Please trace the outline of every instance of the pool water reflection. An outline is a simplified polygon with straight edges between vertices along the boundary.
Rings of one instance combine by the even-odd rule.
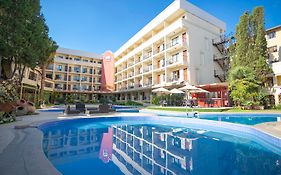
[[[240,174],[255,175],[263,174],[270,175],[276,175],[281,174],[281,155],[276,154],[256,143],[246,139],[209,131],[175,127],[160,125],[112,125],[110,126],[101,124],[91,128],[86,128],[81,125],[65,125],[58,127],[52,127],[44,129],[43,149],[47,157],[60,172],[65,175],[110,174],[118,175],[119,174],[163,174],[167,175],[174,174],[178,175],[182,174],[217,175],[236,175]]]

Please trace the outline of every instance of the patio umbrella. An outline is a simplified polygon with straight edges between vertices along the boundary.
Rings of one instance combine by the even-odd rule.
[[[189,99],[189,94],[191,90],[198,90],[198,88],[193,85],[191,85],[187,83],[186,84],[184,87],[178,89],[184,91],[187,93],[187,99]]]
[[[178,89],[175,88],[169,91],[171,92],[169,93],[174,94],[182,94],[186,93]]]
[[[201,88],[196,88],[198,89],[191,90],[188,92],[195,93],[210,93],[210,92]]]
[[[178,89],[180,90],[187,91],[199,89],[193,85],[187,84],[183,87]]]
[[[158,88],[151,91],[153,92],[161,95],[162,93],[162,95],[169,94],[170,94],[170,91],[162,87],[160,88]],[[163,105],[161,102],[161,106],[164,105],[164,101],[163,101]],[[162,99],[163,100],[163,97],[161,97]]]
[[[160,88],[159,88],[152,90],[152,92],[160,94],[170,94],[170,91],[162,87]]]

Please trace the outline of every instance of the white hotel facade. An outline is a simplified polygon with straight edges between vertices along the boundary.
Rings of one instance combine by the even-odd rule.
[[[213,74],[222,72],[221,66],[214,60],[214,56],[220,54],[219,50],[213,45],[213,40],[220,38],[224,33],[226,29],[226,24],[220,20],[195,6],[185,0],[176,0],[164,10],[130,39],[119,49],[114,53],[115,61],[115,91],[117,100],[126,100],[147,101],[151,101],[151,92],[152,88],[161,87],[171,88],[181,86],[187,82],[194,85],[202,85],[206,84],[219,83],[220,79]]]

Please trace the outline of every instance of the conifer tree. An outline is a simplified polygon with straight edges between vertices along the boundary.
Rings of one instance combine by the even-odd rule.
[[[241,66],[245,66],[249,64],[246,60],[247,60],[249,53],[249,44],[250,40],[249,33],[249,15],[246,11],[240,18],[240,19],[239,23],[236,28],[236,32],[235,36],[236,40],[235,53],[232,53],[231,63],[231,67]]]

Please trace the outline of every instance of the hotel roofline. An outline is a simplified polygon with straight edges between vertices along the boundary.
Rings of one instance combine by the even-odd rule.
[[[160,24],[166,19],[177,11],[182,9],[198,17],[203,20],[208,22],[213,25],[225,31],[226,29],[226,25],[224,22],[203,10],[190,3],[185,0],[176,0],[172,3],[166,8],[158,15],[146,25],[132,37],[124,44],[114,53],[115,57],[119,56],[120,54],[136,42],[141,38],[147,34],[147,32],[151,30]]]
[[[277,25],[277,26],[267,29],[266,28],[266,32],[273,31],[271,30],[281,29],[281,25]]]
[[[63,48],[64,47],[59,47],[56,52],[59,53],[69,55],[82,56],[80,57],[92,58],[101,59],[102,55],[100,54],[95,53],[91,52],[87,52],[78,50]]]

